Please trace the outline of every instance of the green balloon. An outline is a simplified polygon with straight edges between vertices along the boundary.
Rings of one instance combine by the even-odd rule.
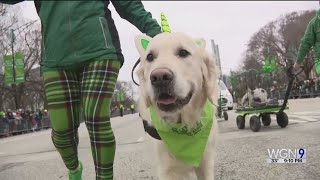
[[[265,72],[272,72],[273,70],[272,66],[268,65],[264,65],[263,67],[262,65],[262,70]]]

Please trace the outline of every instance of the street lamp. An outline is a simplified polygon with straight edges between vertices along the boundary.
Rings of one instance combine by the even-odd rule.
[[[12,58],[13,74],[13,82],[12,86],[14,94],[15,105],[16,111],[18,108],[17,96],[16,89],[16,67],[14,55],[14,30],[12,29],[11,28],[10,33],[11,46],[12,52]]]

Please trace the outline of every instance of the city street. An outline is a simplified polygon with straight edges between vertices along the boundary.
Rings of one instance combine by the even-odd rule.
[[[260,132],[252,132],[247,119],[245,130],[239,130],[236,125],[236,115],[233,110],[228,111],[229,116],[229,120],[218,119],[219,133],[218,141],[216,150],[217,154],[215,168],[215,177],[219,180],[237,180],[241,179],[248,180],[288,180],[297,179],[312,180],[319,179],[320,174],[320,98],[314,98],[310,99],[305,99],[289,100],[289,110],[286,111],[289,117],[289,125],[283,129],[278,126],[273,115],[270,127],[262,127]],[[0,180],[45,180],[68,179],[67,171],[63,163],[51,142],[50,134],[50,130],[43,130],[43,131],[22,135],[0,139]],[[111,122],[116,137],[117,147],[114,168],[115,180],[141,180],[157,179],[157,160],[155,151],[154,140],[148,135],[144,133],[142,123],[137,114],[120,117],[112,118]],[[268,149],[298,149],[305,148],[307,156],[306,164],[267,164]],[[84,123],[82,123],[79,130],[80,141],[79,148],[79,156],[84,165],[83,180],[93,180],[95,176],[93,162],[91,156],[89,138]]]

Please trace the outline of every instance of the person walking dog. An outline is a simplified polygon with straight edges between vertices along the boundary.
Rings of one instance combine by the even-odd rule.
[[[83,168],[82,164],[78,157],[78,144],[79,140],[78,133],[80,114],[82,110],[85,119],[85,123],[89,133],[91,144],[91,148],[97,180],[106,180],[113,179],[113,165],[116,145],[114,135],[110,123],[110,104],[120,68],[124,64],[124,59],[120,45],[119,37],[111,12],[108,7],[111,2],[119,15],[135,26],[142,32],[151,37],[161,33],[161,28],[150,12],[146,11],[141,1],[124,1],[109,0],[105,1],[34,1],[39,16],[41,20],[42,30],[42,53],[41,68],[43,73],[45,92],[47,101],[47,105],[52,127],[52,140],[54,145],[61,156],[65,165],[69,171],[69,180],[80,180]],[[0,2],[11,4],[17,3],[22,1],[0,0]]]
[[[305,57],[312,47],[314,48],[316,57],[315,60],[315,70],[319,77],[320,73],[320,11],[319,9],[315,16],[311,20],[308,25],[305,32],[300,44],[296,61],[294,65],[294,69],[296,69],[296,70],[300,68],[300,64],[303,62]],[[319,3],[320,5],[320,0]]]

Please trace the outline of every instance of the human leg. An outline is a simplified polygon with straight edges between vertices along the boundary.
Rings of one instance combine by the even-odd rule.
[[[112,97],[117,79],[120,66],[120,62],[113,60],[99,60],[101,61],[96,61],[89,64],[84,67],[82,72],[81,89],[81,101],[86,125],[89,133],[93,158],[95,166],[96,175],[96,179],[113,179],[113,164],[115,152],[115,140],[113,132],[111,128],[110,119],[110,106]]]
[[[79,166],[77,146],[78,146],[78,136],[79,118],[80,96],[80,88],[78,78],[78,74],[73,71],[50,71],[44,72],[45,92],[47,100],[47,108],[49,112],[52,130],[52,139],[53,143],[57,150],[60,154],[66,166],[69,170],[74,170]]]

